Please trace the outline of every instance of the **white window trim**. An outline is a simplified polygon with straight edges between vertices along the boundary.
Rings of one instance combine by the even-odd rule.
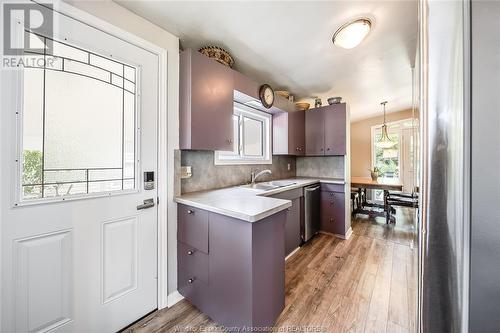
[[[272,115],[255,109],[251,107],[235,102],[234,105],[235,114],[243,115],[256,120],[262,121],[264,125],[263,134],[263,153],[262,157],[247,157],[242,155],[243,142],[239,142],[244,140],[242,133],[240,133],[238,140],[240,148],[238,155],[234,152],[215,151],[214,156],[214,165],[241,165],[264,164],[272,164]]]

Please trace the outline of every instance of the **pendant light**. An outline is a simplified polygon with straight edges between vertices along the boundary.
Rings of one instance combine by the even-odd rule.
[[[380,103],[383,107],[384,119],[381,132],[381,137],[379,141],[375,143],[375,146],[379,148],[386,149],[393,147],[393,146],[397,144],[389,138],[387,130],[386,119],[386,107],[387,101]]]

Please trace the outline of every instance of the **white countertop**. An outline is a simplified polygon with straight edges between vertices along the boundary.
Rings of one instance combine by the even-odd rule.
[[[268,196],[317,183],[345,184],[345,181],[341,179],[325,178],[301,178],[280,179],[279,181],[287,181],[294,182],[294,184],[270,190],[262,190],[247,188],[240,186],[189,193],[174,198],[175,202],[198,208],[250,222],[255,222],[285,209],[291,206],[291,201],[287,200],[272,198]]]

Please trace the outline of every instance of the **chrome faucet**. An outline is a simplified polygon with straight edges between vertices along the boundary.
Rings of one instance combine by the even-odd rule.
[[[256,171],[252,171],[251,174],[251,183],[256,183],[254,182],[258,179],[257,178],[264,174],[272,174],[272,171],[268,169],[266,169],[256,173]]]

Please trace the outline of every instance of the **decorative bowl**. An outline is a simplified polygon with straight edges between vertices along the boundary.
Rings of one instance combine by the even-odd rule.
[[[275,93],[287,99],[289,98],[290,94],[291,93],[285,90],[278,90],[276,91],[275,92]]]
[[[295,103],[298,108],[302,111],[308,110],[310,106],[310,103],[302,102],[299,102]]]
[[[232,68],[234,64],[234,60],[232,56],[229,53],[229,52],[222,48],[217,46],[207,46],[200,48],[198,51],[203,54],[211,58],[224,65]]]
[[[341,103],[342,99],[342,97],[331,97],[327,99],[327,100],[330,106],[331,105],[333,104],[337,104]]]

